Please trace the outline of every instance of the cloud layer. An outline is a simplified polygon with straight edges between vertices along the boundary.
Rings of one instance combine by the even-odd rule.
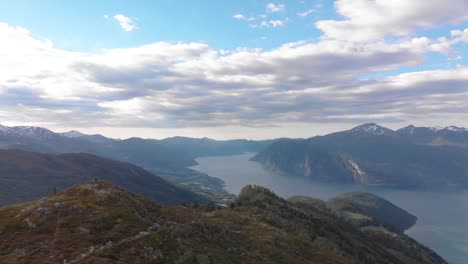
[[[345,18],[344,20],[323,20],[316,23],[317,27],[324,32],[325,37],[337,39],[359,41],[365,41],[382,39],[387,36],[404,36],[410,34],[416,29],[438,27],[445,24],[456,24],[468,20],[468,2],[456,0],[394,0],[390,1],[384,0],[337,0],[335,4],[337,12]]]
[[[337,11],[346,18],[341,21],[319,21],[316,26],[325,32],[323,38],[317,42],[294,42],[269,50],[241,48],[229,51],[214,49],[203,43],[178,43],[158,42],[132,48],[110,49],[97,53],[73,52],[57,49],[51,41],[34,37],[27,29],[0,23],[0,119],[12,123],[35,123],[71,127],[86,127],[98,125],[102,127],[189,128],[214,127],[232,127],[264,128],[295,124],[380,122],[385,123],[401,123],[423,120],[442,125],[446,122],[468,126],[468,67],[461,65],[455,68],[391,74],[378,78],[369,77],[391,71],[399,72],[402,67],[414,67],[424,64],[428,53],[436,53],[452,57],[454,45],[468,42],[468,30],[454,30],[442,38],[412,37],[405,36],[418,28],[435,26],[439,23],[457,23],[466,19],[467,10],[461,1],[449,1],[455,8],[444,2],[431,0],[433,5],[439,7],[440,12],[430,17],[427,9],[417,1],[389,1],[342,0],[336,3]],[[280,12],[285,6],[276,5],[269,7],[270,12]],[[384,41],[385,36],[404,36],[396,41]],[[391,12],[401,8],[411,10],[395,15]],[[134,29],[130,22],[123,29],[129,31]],[[249,18],[239,14],[233,18],[244,20]]]

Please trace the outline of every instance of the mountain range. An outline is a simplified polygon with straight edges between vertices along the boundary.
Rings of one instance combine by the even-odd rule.
[[[445,127],[416,127],[411,125],[397,130],[392,130],[373,123],[369,123],[345,131],[304,139],[281,139],[257,141],[240,139],[221,141],[205,138],[172,137],[160,140],[153,139],[131,138],[122,140],[109,138],[101,135],[88,135],[75,131],[56,133],[44,128],[23,126],[12,127],[0,126],[0,149],[18,149],[52,154],[71,153],[88,153],[116,160],[132,163],[152,171],[177,171],[192,174],[185,168],[197,164],[195,158],[206,156],[232,155],[247,152],[255,152],[259,153],[251,160],[259,162],[267,168],[291,175],[307,177],[313,180],[335,183],[368,184],[402,188],[433,188],[463,186],[468,186],[468,129],[453,126]],[[180,180],[183,175],[169,173],[176,179]],[[196,184],[187,183],[192,186]]]
[[[435,188],[459,186],[468,186],[468,131],[463,128],[452,127],[440,128],[430,128],[409,126],[395,131],[372,123],[368,123],[349,130],[305,139],[285,139],[274,142],[268,148],[254,156],[252,160],[260,163],[269,169],[279,171],[285,174],[304,177],[320,181],[334,183],[367,184],[403,188]]]
[[[416,143],[423,144],[433,145],[438,146],[453,146],[468,147],[468,129],[454,126],[444,127],[416,127],[411,125],[400,129],[396,131],[400,136],[402,138],[404,138]]]
[[[130,138],[122,140],[109,138],[98,134],[94,135],[87,135],[77,131],[73,131],[62,133],[55,133],[45,128],[28,126],[20,126],[12,127],[0,126],[0,148],[7,149],[19,149],[38,152],[58,154],[61,153],[89,153],[109,158],[133,163],[146,168],[178,168],[191,166],[196,164],[195,158],[203,156],[228,155],[239,154],[246,152],[257,152],[263,150],[273,141],[271,140],[260,141],[242,140],[233,140],[221,141],[205,138],[200,139],[181,137],[176,137],[159,140],[154,139]]]
[[[0,259],[6,263],[282,263],[429,263],[446,264],[444,260],[434,252],[406,235],[404,231],[416,223],[417,217],[378,196],[367,193],[347,193],[325,201],[308,197],[292,197],[287,200],[260,186],[246,186],[228,207],[216,207],[208,198],[175,185],[148,171],[159,171],[181,177],[192,173],[186,167],[196,163],[195,158],[212,155],[229,155],[247,152],[259,152],[253,159],[267,167],[284,173],[327,182],[380,185],[405,188],[468,186],[468,142],[466,129],[454,127],[440,128],[420,128],[409,126],[395,131],[372,123],[362,125],[346,131],[304,139],[283,139],[259,141],[241,140],[218,141],[206,138],[198,139],[177,137],[160,140],[133,138],[123,140],[108,138],[101,135],[88,135],[75,131],[56,133],[44,128],[32,127],[0,127],[0,207],[0,237]]]

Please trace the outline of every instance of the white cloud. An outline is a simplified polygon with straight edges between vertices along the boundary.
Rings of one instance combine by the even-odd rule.
[[[437,27],[446,24],[456,24],[468,20],[468,2],[457,0],[394,0],[390,1],[384,0],[338,0],[335,3],[336,11],[346,19],[342,20],[323,20],[316,23],[317,27],[324,32],[325,37],[351,41],[362,41],[379,40],[387,36],[404,36],[410,34],[416,29]]]
[[[266,8],[267,12],[269,12],[273,13],[283,11],[285,9],[285,5],[283,4],[278,4],[270,3],[268,4],[267,4]]]
[[[273,27],[281,27],[285,25],[288,21],[288,18],[287,18],[283,20],[269,20],[268,23]]]
[[[122,14],[118,14],[114,15],[114,18],[119,24],[122,29],[127,32],[130,32],[136,29],[136,25],[134,20],[133,19]]]
[[[301,12],[297,13],[298,16],[302,17],[306,17],[310,15],[311,14],[316,12],[316,9],[311,9]]]
[[[404,122],[419,118],[423,120],[429,116],[442,120],[468,120],[466,102],[468,98],[468,69],[464,67],[448,70],[408,73],[375,80],[365,80],[361,77],[405,67],[423,64],[427,52],[447,52],[453,44],[465,41],[465,30],[453,31],[451,35],[441,39],[415,38],[389,43],[384,42],[360,43],[324,39],[316,43],[306,42],[289,43],[272,50],[250,49],[216,50],[203,43],[175,43],[159,42],[132,48],[110,49],[98,53],[70,52],[56,48],[51,41],[36,38],[26,29],[0,23],[0,106],[0,117],[8,123],[49,123],[56,126],[116,126],[166,128],[228,126],[235,127],[266,127],[286,125],[290,123],[351,122],[369,121]]]
[[[282,20],[264,20],[262,21],[258,24],[252,24],[251,26],[254,28],[263,28],[274,27],[272,28],[280,27],[284,26],[289,20],[289,18],[286,18]]]
[[[253,21],[257,20],[258,17],[262,17],[260,16],[256,17],[254,16],[248,17],[242,14],[235,14],[233,17],[234,19],[246,21]]]
[[[244,15],[240,14],[236,14],[232,17],[239,20],[246,20],[247,19]]]

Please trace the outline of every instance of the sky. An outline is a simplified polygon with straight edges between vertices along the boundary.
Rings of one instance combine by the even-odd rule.
[[[130,137],[159,138],[174,136],[207,137],[218,139],[242,138],[257,139],[284,137],[307,137],[348,129],[359,124],[373,122],[395,129],[411,124],[419,126],[468,126],[468,1],[452,0],[302,0],[276,1],[248,0],[224,1],[214,0],[182,1],[168,0],[150,1],[136,0],[66,1],[56,0],[28,1],[20,0],[10,1],[0,0],[0,124],[42,126],[57,131],[77,130],[87,133],[100,133],[111,137],[126,138]]]

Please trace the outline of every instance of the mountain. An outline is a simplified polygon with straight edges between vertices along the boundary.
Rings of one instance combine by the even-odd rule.
[[[116,140],[97,135],[85,135],[77,131],[61,134],[55,133],[47,129],[38,127],[8,127],[2,126],[0,129],[0,148],[5,149],[20,149],[30,151],[54,154],[67,153],[88,153],[119,160],[133,163],[137,165],[150,168],[157,167],[187,167],[196,164],[194,157],[162,143],[156,140],[147,139],[133,138],[122,140]]]
[[[83,144],[83,142],[64,137],[45,128],[28,126],[23,126],[9,127],[1,126],[0,131],[0,148],[10,148],[49,153],[81,152],[91,152],[93,148],[91,144]]]
[[[365,124],[349,130],[302,140],[280,140],[272,144],[265,150],[255,156],[251,159],[260,163],[266,168],[279,171],[285,174],[307,177],[313,180],[334,183],[369,184],[403,188],[439,188],[455,186],[468,186],[468,149],[454,146],[436,146],[432,144],[422,144],[413,139],[404,136],[406,130],[395,131],[373,124]]]
[[[37,199],[56,190],[62,190],[76,184],[85,182],[94,179],[100,179],[109,181],[134,192],[140,193],[163,204],[178,204],[186,201],[209,202],[205,198],[175,186],[141,168],[131,164],[107,159],[89,154],[67,154],[55,155],[29,152],[18,150],[0,150],[0,206],[9,204]]]
[[[359,226],[377,226],[381,225],[403,232],[416,224],[417,217],[409,213],[386,200],[371,193],[357,192],[353,192],[351,193],[346,193],[333,198],[327,202],[327,206],[331,208],[340,215],[349,220],[355,223]]]
[[[398,133],[392,130],[378,125],[374,123],[368,123],[356,127],[350,130],[345,132],[345,133],[350,134],[354,136],[358,136],[367,137],[371,136],[376,137],[398,137]]]
[[[130,139],[121,140],[108,144],[99,146],[94,152],[99,155],[115,159],[132,163],[146,168],[165,167],[185,167],[192,166],[197,164],[193,157],[187,153],[161,143],[160,141],[156,140],[137,138],[128,138]]]
[[[228,155],[241,154],[245,152],[255,152],[265,149],[273,140],[260,141],[238,140],[218,141],[206,138],[201,139],[181,137],[176,137],[160,140],[151,139],[133,138],[118,140],[98,135],[87,135],[77,131],[71,131],[63,133],[55,133],[47,129],[38,127],[8,127],[0,125],[0,149],[19,149],[30,151],[53,154],[74,153],[88,153],[112,159],[131,163],[144,168],[163,177],[171,182],[219,202],[227,202],[233,198],[223,188],[225,182],[189,169],[188,167],[198,164],[195,160],[197,157],[215,155]]]
[[[247,152],[258,152],[263,150],[275,141],[273,140],[266,140],[258,141],[242,139],[220,141],[208,138],[198,138],[176,137],[164,139],[160,141],[166,145],[192,155],[193,157],[214,156],[241,154]]]
[[[219,141],[208,138],[198,138],[176,137],[172,137],[159,141],[164,145],[188,154],[194,157],[212,156],[231,155],[242,154],[246,152],[258,152],[263,150],[271,144],[275,140],[269,140],[257,141],[241,139],[237,140],[233,140]]]
[[[367,230],[362,231],[338,217],[332,212],[308,205],[297,205],[280,198],[268,190],[258,186],[248,186],[242,190],[237,201],[230,208],[218,209],[212,206],[161,206],[140,196],[129,193],[106,182],[92,181],[37,201],[0,208],[0,257],[4,263],[227,263],[304,263],[421,264],[441,264],[446,262],[437,254],[403,234],[389,231]]]
[[[411,125],[398,130],[397,131],[401,136],[401,137],[412,141],[419,144],[423,144],[441,146],[451,146],[468,147],[468,130],[464,128],[454,126],[444,127],[416,127]]]
[[[159,140],[152,139],[132,138],[120,140],[105,137],[99,134],[93,135],[87,135],[77,131],[71,131],[63,133],[55,133],[47,129],[38,127],[12,127],[0,126],[0,148],[7,149],[19,149],[38,152],[58,154],[61,153],[88,153],[119,160],[133,163],[139,166],[151,169],[156,168],[183,168],[198,164],[194,161],[197,157],[208,156],[241,154],[247,152],[258,152],[264,149],[271,144],[274,140],[255,141],[249,140],[233,140],[221,141],[205,138],[200,139],[183,137],[176,137]]]
[[[111,143],[117,141],[116,139],[106,137],[99,134],[87,135],[75,130],[70,131],[62,133],[59,133],[59,135],[69,138],[82,140],[85,141],[92,143],[101,144]]]
[[[342,194],[330,199],[326,202],[319,199],[306,196],[291,196],[288,201],[297,205],[303,205],[316,208],[325,211],[334,212],[343,219],[362,229],[372,227],[381,227],[386,229],[391,232],[402,233],[415,225],[417,221],[417,217],[409,213],[388,201],[374,194],[363,192],[353,192]]]

